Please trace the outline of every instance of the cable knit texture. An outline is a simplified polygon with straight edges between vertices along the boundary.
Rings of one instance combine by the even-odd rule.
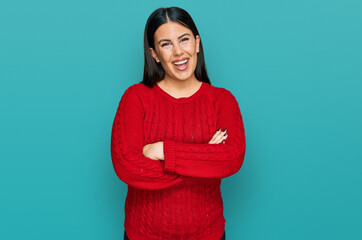
[[[220,190],[221,179],[236,173],[241,167],[244,159],[245,151],[245,135],[243,122],[238,102],[229,90],[202,82],[201,87],[192,95],[188,97],[176,98],[167,93],[157,84],[151,88],[139,83],[130,86],[124,93],[120,100],[113,124],[111,139],[111,151],[113,166],[118,177],[129,186],[125,204],[125,231],[131,240],[218,240],[222,237],[225,227],[225,220],[223,214],[223,203]],[[163,141],[165,161],[153,160],[143,155],[143,145]],[[219,128],[227,129],[228,135],[224,143],[214,144],[208,143]]]

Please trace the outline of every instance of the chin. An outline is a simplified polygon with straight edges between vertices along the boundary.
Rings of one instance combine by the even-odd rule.
[[[174,78],[182,80],[186,80],[192,77],[194,72],[195,72],[196,66],[192,67],[190,66],[187,68],[191,68],[183,72],[179,71],[173,69],[172,74],[174,77]]]
[[[174,74],[175,78],[182,80],[187,80],[191,78],[192,77],[192,73],[185,73],[181,74],[178,73]]]

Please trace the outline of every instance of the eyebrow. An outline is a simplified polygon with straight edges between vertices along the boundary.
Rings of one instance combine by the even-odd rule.
[[[183,34],[177,38],[179,39],[186,35],[190,35],[191,36],[190,34],[186,33]],[[168,39],[160,39],[162,40],[158,41],[158,43],[159,45],[161,41],[171,41]]]

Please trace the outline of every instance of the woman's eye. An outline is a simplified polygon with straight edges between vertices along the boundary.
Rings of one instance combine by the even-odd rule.
[[[168,46],[170,43],[164,43],[160,46],[163,47]],[[184,42],[190,39],[188,38],[184,38],[180,41]]]

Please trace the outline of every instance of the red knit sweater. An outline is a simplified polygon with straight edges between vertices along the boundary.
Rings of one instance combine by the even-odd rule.
[[[126,233],[131,240],[179,240],[183,239],[198,240],[218,240],[222,237],[225,226],[225,220],[223,214],[223,203],[220,190],[221,179],[236,173],[240,169],[244,159],[245,151],[245,135],[242,117],[237,100],[228,90],[202,82],[201,86],[198,91],[189,97],[175,98],[160,88],[157,83],[152,89],[140,83],[130,86],[124,93],[119,103],[113,124],[111,139],[111,152],[114,169],[119,178],[129,186],[125,204],[125,220],[124,225]],[[143,155],[143,145],[163,140],[165,161],[152,160]],[[218,128],[227,129],[228,135],[224,143],[214,144],[208,143]]]

